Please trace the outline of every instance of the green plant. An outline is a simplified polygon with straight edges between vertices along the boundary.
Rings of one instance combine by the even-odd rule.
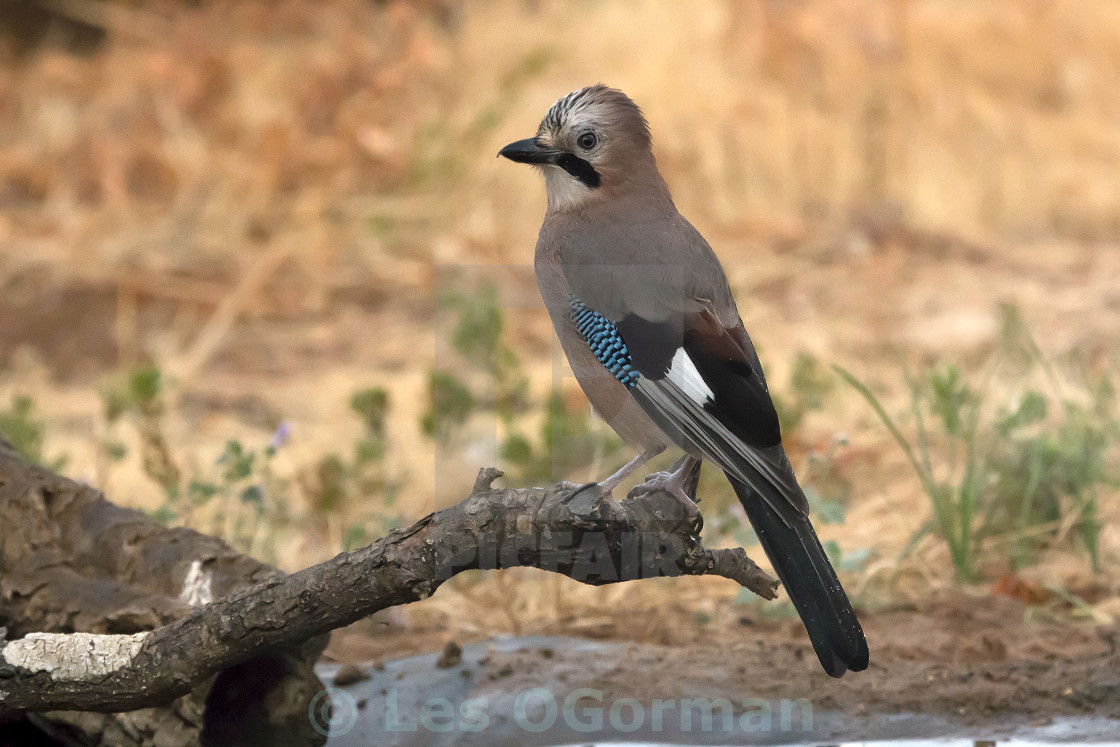
[[[1114,387],[1106,374],[1096,382],[1072,381],[1080,396],[1070,396],[1014,309],[1005,310],[1002,339],[978,385],[967,381],[960,368],[950,363],[932,367],[916,378],[904,369],[915,436],[911,441],[866,384],[841,367],[834,368],[867,401],[905,455],[931,504],[934,518],[914,534],[906,552],[932,531],[938,533],[947,545],[959,578],[977,579],[980,556],[1005,547],[1007,559],[1016,567],[1031,563],[1041,547],[1076,536],[1095,570],[1099,567],[1097,495],[1102,487],[1120,485],[1120,470],[1113,447],[1120,441],[1120,424]],[[1047,382],[1050,394],[1028,384],[1038,377]],[[999,386],[992,386],[1000,373]]]
[[[787,386],[780,392],[775,391],[771,393],[783,434],[787,436],[798,429],[809,412],[821,410],[834,387],[834,381],[829,371],[823,367],[815,357],[809,353],[803,351],[798,353],[788,379]]]
[[[123,424],[130,424],[137,429],[144,472],[163,488],[163,502],[148,513],[164,523],[178,522],[221,537],[239,550],[277,563],[276,543],[286,529],[298,527],[306,518],[292,505],[292,477],[282,477],[275,468],[275,456],[291,437],[290,425],[281,421],[267,443],[253,448],[237,439],[229,440],[211,465],[182,470],[163,433],[165,379],[157,368],[141,368],[105,385],[101,391],[102,409],[106,424],[100,450],[102,471],[128,456],[120,431]],[[373,387],[354,391],[349,400],[350,408],[364,426],[349,455],[326,454],[295,473],[320,527],[328,529],[331,540],[345,548],[399,525],[400,519],[393,510],[399,486],[387,469],[389,396],[385,389]],[[344,534],[337,524],[344,508],[348,519],[356,522]]]
[[[905,374],[917,436],[917,449],[915,449],[869,388],[846,370],[836,366],[837,372],[867,400],[905,454],[933,507],[934,523],[925,525],[912,539],[911,545],[936,527],[949,547],[950,555],[959,575],[965,579],[974,579],[977,536],[974,524],[984,485],[981,457],[977,443],[981,397],[961,381],[959,370],[954,365],[930,370],[923,379],[914,379],[907,368]],[[932,433],[926,423],[931,416],[940,422],[949,453],[946,463],[949,476],[942,476],[935,469],[931,455],[930,444]]]
[[[500,456],[507,462],[510,481],[516,484],[536,484],[575,474],[577,470],[613,458],[622,451],[622,442],[612,432],[592,427],[590,412],[588,407],[572,408],[566,405],[560,391],[554,389],[544,403],[545,417],[542,424],[538,446],[516,432],[511,432],[501,444]]]
[[[1115,393],[1110,379],[1102,377],[1088,404],[1069,400],[1059,403],[1060,413],[1051,427],[1046,427],[1050,400],[1039,391],[1028,391],[1017,407],[1005,410],[996,418],[995,429],[1002,438],[994,447],[991,459],[994,475],[994,499],[988,509],[987,522],[1007,528],[1011,560],[1016,567],[1030,563],[1038,549],[1051,537],[1069,534],[1078,538],[1087,551],[1094,571],[1099,569],[1099,539],[1102,523],[1098,515],[1098,493],[1102,486],[1117,486],[1120,473],[1109,457],[1109,449],[1120,440],[1120,419],[1116,415]]]
[[[208,524],[207,532],[221,537],[240,551],[276,562],[275,540],[279,529],[295,524],[296,519],[288,500],[289,482],[274,473],[273,460],[278,450],[288,438],[288,424],[281,424],[268,444],[261,448],[250,449],[237,440],[229,440],[209,469],[191,476],[182,489],[169,492],[164,503],[151,514],[166,523],[178,520],[187,525]]]
[[[841,434],[831,438],[826,451],[810,451],[808,457],[808,467],[799,478],[809,503],[812,516],[822,524],[842,524],[845,520],[846,509],[852,492],[851,482],[837,466],[837,451],[847,445],[847,438]]]
[[[511,484],[529,484],[571,475],[578,469],[615,456],[622,444],[614,435],[592,427],[588,407],[568,407],[557,389],[542,400],[533,399],[518,357],[501,341],[505,315],[494,287],[485,287],[472,295],[455,292],[443,294],[439,299],[441,309],[453,313],[455,321],[448,337],[455,354],[464,365],[457,366],[454,374],[449,370],[432,371],[429,375],[429,402],[420,422],[422,431],[445,446],[453,444],[458,434],[474,414],[485,414],[495,418],[498,431],[498,452]],[[526,434],[522,422],[541,410],[544,416],[537,439]]]
[[[126,416],[132,419],[138,431],[144,472],[162,487],[170,502],[176,499],[181,486],[181,470],[163,433],[164,397],[165,380],[159,368],[144,367],[131,372],[126,376],[101,388],[102,409],[107,425],[106,434],[101,443],[101,455],[110,462],[120,461],[128,454],[124,443],[117,438],[117,426]],[[106,467],[102,462],[98,479],[104,482]]]
[[[837,570],[857,572],[862,570],[870,559],[873,553],[872,548],[862,548],[845,552],[836,540],[828,540],[822,544],[832,564]]]
[[[443,294],[438,299],[439,308],[455,315],[456,320],[448,340],[464,365],[457,368],[458,374],[446,369],[433,371],[429,375],[429,405],[420,418],[423,433],[447,444],[474,413],[484,411],[494,413],[505,427],[512,428],[516,416],[528,410],[528,382],[522,371],[516,354],[502,342],[503,314],[496,288],[488,285],[470,296],[457,291]]]
[[[422,414],[420,422],[421,429],[426,435],[444,443],[449,442],[457,431],[465,424],[476,407],[476,400],[468,385],[453,374],[442,371],[430,371],[428,383],[429,406]]]
[[[387,427],[390,400],[386,390],[375,387],[356,391],[349,400],[351,411],[358,416],[364,426],[362,436],[354,443],[352,455],[348,458],[335,453],[327,454],[302,472],[301,484],[316,514],[328,519],[340,513],[344,507],[356,506],[363,507],[360,521],[350,526],[339,539],[344,549],[351,549],[365,542],[369,536],[369,530],[384,533],[400,525],[402,519],[395,511],[400,482],[390,476],[385,460],[388,447]]]
[[[66,455],[59,456],[49,462],[45,461],[43,452],[46,428],[45,423],[36,413],[34,401],[30,396],[19,395],[14,397],[8,410],[0,412],[0,436],[7,440],[20,455],[29,462],[47,467],[53,471],[60,471],[69,459]]]

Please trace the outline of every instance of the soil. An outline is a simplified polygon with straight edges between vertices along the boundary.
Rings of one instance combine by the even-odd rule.
[[[434,655],[403,658],[438,650],[448,642],[438,632],[382,626],[380,635],[351,629],[337,632],[324,658],[323,674],[330,677],[337,668],[327,662],[375,661],[364,667],[372,677],[354,696],[356,703],[366,698],[368,713],[384,715],[384,700],[391,691],[402,722],[430,697],[446,697],[457,708],[467,698],[487,697],[493,719],[507,726],[516,695],[541,686],[550,689],[560,703],[569,691],[586,686],[601,691],[604,707],[624,697],[644,704],[648,727],[653,699],[711,698],[761,698],[773,703],[786,699],[807,698],[818,717],[816,725],[801,737],[855,739],[1009,734],[1021,729],[1066,728],[1065,738],[1120,740],[1120,629],[1028,621],[1025,607],[1013,598],[954,595],[929,600],[913,607],[860,612],[873,654],[870,669],[834,680],[823,674],[797,620],[759,621],[743,618],[735,626],[700,627],[681,619],[683,643],[661,645],[615,636],[608,642],[562,637],[499,638],[462,643],[461,665],[443,674]],[[1065,722],[1071,717],[1091,717],[1083,721]],[[908,715],[903,723],[890,715]],[[369,727],[367,714],[358,723]],[[614,614],[625,621],[626,610]],[[562,732],[549,732],[554,741]]]

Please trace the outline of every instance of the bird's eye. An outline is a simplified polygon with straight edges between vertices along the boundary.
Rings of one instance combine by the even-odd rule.
[[[591,150],[597,145],[598,139],[595,133],[589,131],[580,135],[577,140],[578,146],[583,150]]]

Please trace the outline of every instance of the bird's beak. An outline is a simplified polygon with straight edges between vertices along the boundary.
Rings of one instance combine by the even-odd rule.
[[[554,163],[559,151],[541,147],[534,137],[510,143],[499,151],[498,156],[505,157],[513,162],[532,164],[549,164]]]

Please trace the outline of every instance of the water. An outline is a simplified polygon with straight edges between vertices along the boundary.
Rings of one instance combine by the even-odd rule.
[[[959,740],[949,739],[935,740],[901,740],[858,742],[795,743],[790,747],[856,747],[1097,747],[1114,744],[1114,742],[1041,742],[1012,739],[1006,740]],[[629,747],[681,747],[681,744],[638,742],[584,743],[572,743],[563,747]]]
[[[998,739],[986,740],[964,739],[925,739],[921,740],[895,740],[851,742],[824,742],[790,743],[790,747],[1100,747],[1117,743],[1111,740],[1089,742],[1049,741],[1034,741],[1015,739]],[[592,743],[582,742],[562,746],[566,747],[645,747],[681,747],[680,743],[626,742]]]
[[[326,690],[309,707],[309,720],[328,736],[328,747],[355,747],[373,744],[397,747],[476,745],[667,747],[671,745],[784,745],[806,747],[1072,747],[1120,743],[1120,721],[1088,717],[1057,718],[1041,723],[1027,714],[1001,714],[984,721],[963,721],[944,714],[850,713],[817,709],[808,700],[776,700],[730,705],[726,712],[712,703],[698,708],[695,702],[662,701],[669,706],[659,714],[655,701],[621,697],[613,701],[591,687],[597,681],[581,669],[559,677],[556,665],[563,652],[572,663],[608,660],[626,653],[615,644],[558,637],[503,638],[463,647],[461,666],[438,668],[435,653],[386,663],[380,670],[364,668],[370,679]],[[494,679],[483,677],[480,661],[490,651],[538,650],[544,645],[555,651],[556,658],[538,670],[530,685],[515,686],[516,677]],[[331,683],[340,666],[323,664],[316,668],[322,682]]]

